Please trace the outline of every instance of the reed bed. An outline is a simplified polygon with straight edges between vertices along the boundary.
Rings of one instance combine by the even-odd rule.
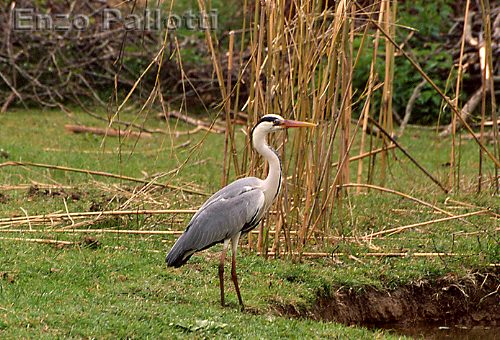
[[[438,192],[455,194],[458,190],[460,163],[457,157],[460,147],[457,143],[458,124],[464,128],[476,142],[481,162],[494,164],[494,172],[487,188],[478,184],[477,190],[488,190],[494,194],[498,194],[499,138],[494,143],[493,148],[487,147],[483,137],[475,135],[471,127],[461,114],[458,100],[462,78],[462,58],[458,66],[454,99],[450,97],[432,81],[432,75],[426,74],[397,40],[397,1],[368,1],[360,2],[344,0],[334,2],[314,1],[279,1],[249,0],[244,3],[245,26],[239,32],[230,32],[227,61],[214,46],[214,36],[207,31],[206,36],[224,103],[220,107],[226,118],[226,143],[222,184],[227,183],[232,169],[236,176],[266,174],[261,161],[252,151],[249,143],[241,153],[236,153],[235,128],[229,113],[244,110],[248,112],[247,134],[260,116],[270,113],[278,113],[295,119],[318,122],[319,126],[313,131],[298,131],[274,140],[284,161],[285,183],[276,207],[278,214],[270,216],[259,228],[257,237],[249,235],[249,247],[262,254],[288,254],[301,257],[311,239],[338,234],[334,220],[344,218],[341,213],[350,194],[359,194],[368,190],[381,190],[398,194],[422,203],[419,199],[390,189],[392,183],[387,178],[387,164],[393,148],[403,153]],[[449,181],[445,183],[428,171],[393,137],[396,126],[393,120],[392,102],[396,55],[408,59],[425,83],[429,83],[453,114]],[[233,67],[236,33],[240,42],[240,56],[245,51],[251,51],[249,60],[233,68],[243,70],[250,69],[250,93],[246,103],[239,103],[237,95],[241,84],[224,78],[222,70],[224,62]],[[366,88],[353,88],[353,72],[362,54],[373,50],[370,71],[366,78]],[[480,1],[484,13],[486,54],[485,65],[491,65],[491,12],[488,1]],[[488,213],[484,209],[456,216],[439,208],[429,205],[447,216],[440,220],[464,219],[472,215]],[[489,117],[496,122],[496,105],[492,94],[490,107],[492,111],[485,114],[483,105],[482,125]],[[410,225],[379,232],[383,234],[400,232],[413,226]],[[485,70],[482,78],[492,86],[485,88],[493,92],[493,81]],[[384,59],[384,69],[380,74],[375,65],[380,58]],[[381,97],[380,105],[376,107],[374,98],[378,91]],[[204,0],[198,0],[202,12],[208,7]],[[430,221],[415,224],[415,226],[435,223]],[[478,176],[484,179],[480,164]],[[354,45],[355,38],[362,42]]]

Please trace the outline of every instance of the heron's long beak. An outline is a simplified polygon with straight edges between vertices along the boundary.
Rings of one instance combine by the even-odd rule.
[[[318,125],[316,124],[307,122],[291,120],[284,120],[283,125],[286,128],[305,127],[314,127]]]

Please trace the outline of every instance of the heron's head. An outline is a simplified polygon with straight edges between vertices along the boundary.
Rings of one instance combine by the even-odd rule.
[[[262,131],[267,133],[279,130],[288,128],[303,127],[314,127],[317,125],[312,123],[285,119],[279,115],[275,114],[268,114],[261,117],[261,118],[254,127],[253,130],[258,129]]]
[[[279,115],[275,114],[267,114],[260,118],[256,125],[253,127],[251,136],[253,141],[264,139],[268,133],[288,128],[303,127],[314,127],[317,125],[312,123],[285,119]]]

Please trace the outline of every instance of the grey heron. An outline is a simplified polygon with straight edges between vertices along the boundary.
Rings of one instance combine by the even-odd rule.
[[[255,228],[270,207],[280,191],[282,174],[281,163],[276,151],[269,146],[267,140],[267,135],[272,132],[287,128],[298,127],[313,127],[317,124],[285,119],[279,115],[269,114],[263,116],[253,128],[251,134],[252,143],[254,148],[269,164],[268,176],[264,180],[254,177],[249,177],[238,179],[212,195],[199,209],[193,216],[184,232],[178,239],[166,257],[168,267],[179,267],[185,264],[195,252],[201,251],[219,243],[223,243],[223,249],[220,256],[219,271],[220,296],[222,306],[224,306],[224,263],[228,246],[231,241],[232,255],[232,265],[231,276],[242,311],[244,307],[240,292],[236,270],[236,258],[237,248],[240,237]]]

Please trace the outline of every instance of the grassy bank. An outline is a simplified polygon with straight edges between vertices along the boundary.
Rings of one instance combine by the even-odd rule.
[[[372,191],[366,194],[349,196],[332,219],[331,230],[324,236],[334,238],[325,249],[319,239],[308,244],[306,251],[341,254],[317,259],[305,258],[299,263],[284,259],[265,260],[244,248],[239,259],[240,286],[249,311],[240,314],[231,282],[227,282],[229,308],[218,306],[217,247],[194,257],[187,266],[177,270],[165,269],[164,256],[175,240],[175,235],[157,234],[126,234],[96,233],[96,229],[159,231],[183,230],[190,214],[147,215],[105,218],[81,227],[86,233],[71,233],[71,225],[82,220],[66,220],[67,232],[57,232],[50,228],[50,223],[39,224],[34,221],[12,226],[5,224],[0,227],[0,334],[7,338],[56,336],[114,338],[119,337],[318,337],[374,338],[390,336],[379,332],[308,320],[295,320],[280,316],[275,306],[286,305],[307,310],[319,295],[341,286],[361,291],[366,284],[386,290],[406,283],[448,275],[464,276],[472,271],[487,270],[491,264],[500,263],[498,236],[499,218],[486,214],[410,228],[394,235],[371,239],[362,238],[373,232],[440,218],[444,215],[396,195]],[[104,138],[88,134],[72,134],[64,130],[64,124],[103,125],[78,110],[70,116],[57,111],[18,110],[0,117],[0,145],[3,161],[25,161],[102,171],[139,178],[149,179],[161,172],[169,172],[157,182],[208,193],[219,189],[224,145],[224,135],[201,132],[189,135],[169,135],[155,134],[149,138],[133,139]],[[125,209],[189,209],[198,207],[207,196],[160,188],[150,188],[144,191],[129,181],[36,167],[9,167],[0,167],[0,218],[40,214]],[[389,176],[393,187],[459,215],[488,208],[498,213],[498,198],[486,192],[480,195],[474,194],[473,182],[464,181],[461,194],[450,196],[441,193],[397,151],[391,161]],[[447,177],[448,143],[437,138],[434,131],[409,129],[400,141],[427,168],[440,178]],[[463,174],[476,172],[476,149],[472,141],[462,141]],[[192,127],[170,120],[170,130],[183,133]],[[39,244],[26,239],[39,239],[71,242],[67,245]],[[146,126],[166,129],[164,121],[149,119]],[[238,141],[242,148],[246,142],[245,136],[238,131]],[[424,253],[442,253],[446,255],[416,256]],[[121,116],[122,120],[134,120],[131,114]],[[403,257],[383,254],[406,253]],[[89,237],[99,245],[90,244]],[[381,256],[367,256],[378,252]]]
[[[123,238],[100,237],[103,247],[95,250],[87,248],[57,249],[49,246],[7,242],[2,244],[2,264],[0,330],[3,338],[51,338],[55,336],[76,337],[119,338],[136,337],[140,338],[177,337],[262,337],[266,338],[287,337],[329,338],[337,336],[347,336],[353,338],[373,338],[374,333],[363,329],[347,327],[331,323],[324,323],[305,320],[294,320],[277,316],[269,306],[269,299],[283,299],[299,291],[306,292],[315,290],[315,284],[310,282],[290,282],[287,272],[296,270],[291,264],[278,261],[268,262],[254,256],[244,256],[240,262],[241,284],[244,288],[244,296],[249,305],[249,312],[240,313],[234,292],[230,291],[228,298],[229,306],[223,309],[218,303],[218,284],[215,261],[197,257],[189,267],[174,271],[166,270],[164,263],[166,245],[158,240],[131,240]],[[131,248],[116,250],[107,247],[117,244]]]

